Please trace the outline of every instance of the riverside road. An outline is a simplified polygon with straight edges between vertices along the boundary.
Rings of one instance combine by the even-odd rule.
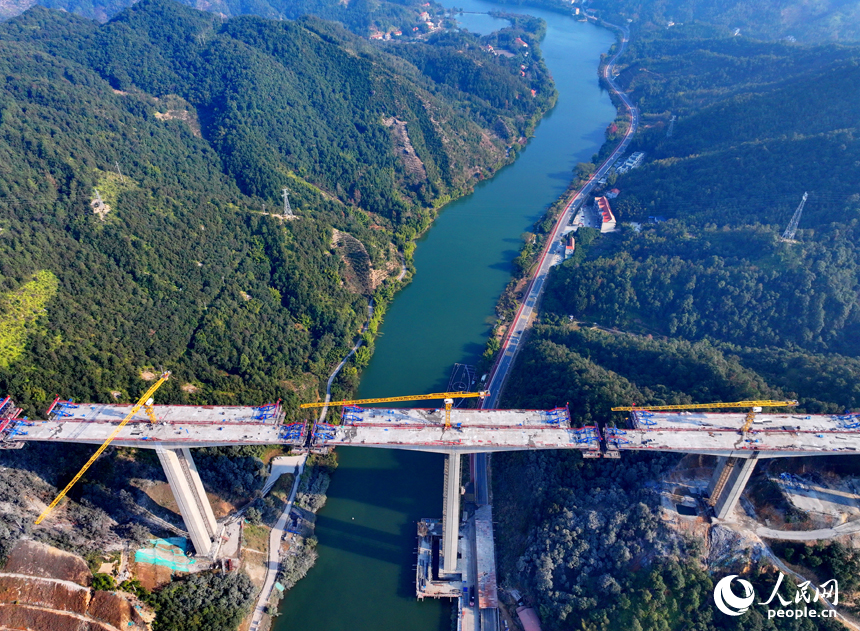
[[[604,22],[603,26],[616,29],[622,32],[622,39],[617,52],[603,68],[603,77],[614,93],[622,102],[626,108],[630,117],[630,127],[621,142],[612,153],[600,166],[579,191],[572,197],[559,217],[545,245],[535,273],[527,290],[525,297],[506,334],[488,384],[491,395],[485,399],[482,408],[492,409],[497,407],[499,395],[518,351],[524,332],[530,321],[543,288],[551,266],[555,263],[553,253],[560,245],[564,226],[568,225],[574,215],[597,184],[598,180],[607,175],[614,162],[625,152],[637,130],[639,121],[638,111],[627,95],[618,88],[612,77],[612,71],[616,62],[626,49],[630,31]]]

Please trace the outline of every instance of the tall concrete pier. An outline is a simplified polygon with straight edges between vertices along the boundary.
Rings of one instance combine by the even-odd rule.
[[[157,447],[156,451],[197,554],[204,555],[209,553],[217,531],[217,523],[189,449],[185,448],[172,449]]]
[[[461,452],[453,451],[446,457],[445,472],[443,510],[443,545],[442,549],[443,559],[442,573],[452,574],[457,571],[457,561],[459,534],[461,475]]]
[[[720,519],[726,519],[732,513],[754,469],[758,456],[756,452],[743,454],[742,458],[737,456],[720,457],[708,489],[710,499],[709,503],[713,506],[716,517]]]

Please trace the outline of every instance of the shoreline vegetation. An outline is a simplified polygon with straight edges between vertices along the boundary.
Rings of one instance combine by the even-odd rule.
[[[34,417],[57,395],[78,401],[129,401],[162,365],[171,367],[173,378],[159,391],[158,403],[246,405],[281,399],[289,421],[300,420],[299,402],[316,399],[330,369],[349,351],[372,297],[375,311],[361,337],[364,344],[332,383],[332,398],[344,398],[356,388],[389,302],[415,271],[412,250],[443,207],[513,160],[558,96],[540,54],[543,21],[510,15],[511,26],[485,37],[444,32],[407,45],[377,46],[317,17],[275,23],[248,16],[226,20],[163,0],[143,0],[103,25],[37,6],[0,26],[0,48],[9,80],[0,95],[0,150],[7,170],[0,185],[0,302],[16,306],[1,332],[15,356],[0,366],[0,388]],[[0,526],[0,556],[20,537],[30,537],[95,558],[103,551],[142,545],[154,535],[181,532],[182,524],[157,460],[149,450],[113,449],[97,462],[49,523],[33,528],[31,498],[46,499],[73,474],[91,451],[85,446],[31,445],[20,452],[0,454],[5,469],[0,494],[12,506]],[[281,482],[264,498],[260,496],[268,461],[276,454],[265,448],[196,449],[195,459],[219,518],[245,505],[247,554],[264,546],[264,534],[283,507]],[[278,579],[288,590],[315,561],[314,515],[322,506],[336,457],[312,459],[303,476],[296,504],[300,525]],[[202,583],[195,578],[165,591],[161,604],[176,621]],[[286,187],[296,220],[279,217],[281,189]],[[353,91],[349,99],[329,91],[331,80]],[[527,71],[523,49],[513,44],[518,38],[530,42]]]
[[[801,412],[830,413],[860,410],[858,326],[858,239],[860,195],[850,182],[858,182],[857,102],[845,88],[857,83],[857,46],[752,40],[706,23],[641,28],[618,66],[617,82],[639,107],[642,125],[629,150],[646,152],[645,164],[608,182],[619,194],[610,201],[620,229],[609,235],[579,228],[575,256],[552,270],[542,297],[538,322],[528,331],[502,398],[502,406],[544,409],[569,400],[573,424],[622,423],[610,413],[611,406],[761,399],[799,399]],[[625,454],[620,462],[584,460],[578,453],[532,453],[494,455],[494,497],[498,522],[500,585],[518,590],[548,630],[726,628],[727,619],[714,610],[710,595],[718,578],[737,573],[753,583],[760,594],[773,591],[781,562],[795,563],[786,594],[807,578],[853,583],[857,565],[856,543],[848,536],[832,542],[767,543],[744,523],[712,521],[701,504],[691,517],[674,509],[679,495],[697,503],[696,484],[706,485],[715,459],[658,454]],[[790,459],[758,465],[744,496],[757,521],[783,523],[791,530],[814,529],[814,519],[796,509],[774,481],[785,475],[854,476],[858,459],[846,456],[838,469],[829,458]],[[742,624],[759,629],[838,629],[839,622],[772,621],[752,610]],[[806,206],[797,237],[788,243],[780,238],[804,192],[817,201]],[[512,313],[520,285],[515,277],[497,308],[502,319]],[[851,595],[838,608],[851,621],[859,614]],[[537,247],[531,237],[522,250],[526,270]],[[487,355],[499,349],[494,337],[488,342]],[[586,163],[577,169],[586,176],[594,167]],[[839,564],[815,570],[836,557]]]

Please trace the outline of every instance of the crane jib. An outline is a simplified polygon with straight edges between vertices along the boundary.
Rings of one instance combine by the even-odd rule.
[[[474,398],[478,397],[483,398],[489,395],[490,391],[480,391],[478,392],[452,392],[438,393],[392,397],[337,401],[331,402],[327,402],[305,403],[300,405],[300,408],[317,408],[329,406],[345,406],[378,403],[382,403],[437,399],[442,400],[450,398]]]

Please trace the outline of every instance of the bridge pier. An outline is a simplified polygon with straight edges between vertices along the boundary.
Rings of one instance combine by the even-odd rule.
[[[209,553],[217,531],[217,524],[210,504],[204,490],[200,476],[188,448],[172,449],[157,447],[156,451],[161,463],[197,555],[201,556]]]
[[[720,519],[727,519],[734,509],[754,469],[758,456],[754,451],[749,457],[720,457],[708,488],[709,498],[709,503],[714,509],[716,517]]]
[[[461,466],[461,454],[455,450],[448,454],[445,464],[445,472],[443,510],[443,544],[442,549],[443,561],[442,572],[450,575],[457,571],[460,512]]]

